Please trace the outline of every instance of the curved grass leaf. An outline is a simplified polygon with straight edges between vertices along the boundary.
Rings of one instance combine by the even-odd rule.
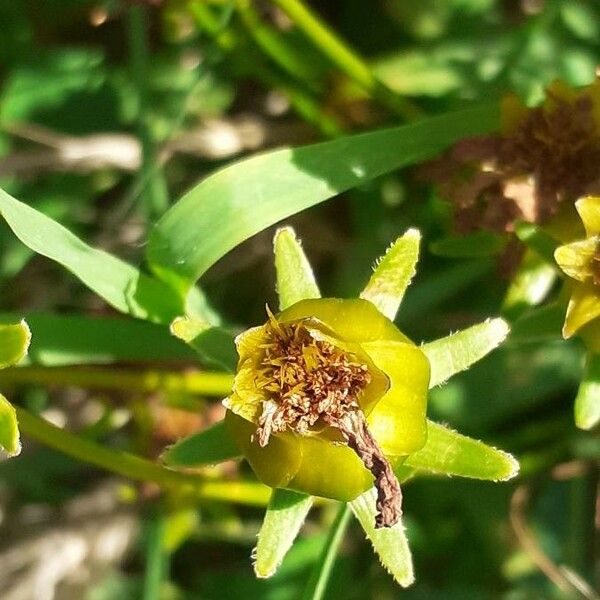
[[[171,333],[176,337],[184,341],[195,350],[204,362],[213,365],[220,367],[230,372],[235,371],[238,360],[233,334],[222,328],[211,324],[201,317],[178,317],[172,321],[170,328]]]
[[[361,293],[360,297],[370,301],[377,307],[380,312],[393,321],[395,317],[405,292],[416,272],[416,264],[418,260],[421,235],[417,229],[410,229],[394,242],[383,257],[379,260],[367,285]]]
[[[28,350],[31,338],[31,332],[26,322],[22,319],[20,322],[0,324],[0,368],[5,368],[16,364],[26,356]]]
[[[26,362],[45,366],[64,366],[78,364],[104,364],[123,361],[193,361],[197,355],[186,344],[170,335],[166,327],[151,323],[132,319],[107,317],[95,318],[78,315],[59,315],[44,313],[29,313],[24,316],[35,334],[31,342]],[[16,320],[16,314],[0,314],[0,320]]]
[[[453,375],[468,368],[472,364],[478,361],[502,343],[509,332],[509,326],[503,319],[495,318],[484,322],[438,340],[423,345],[422,349],[429,360],[431,366],[430,389],[444,382]]]
[[[451,475],[484,480],[501,481],[510,479],[518,474],[519,464],[512,455],[460,434],[442,425],[428,421],[428,437],[425,447],[409,456],[402,465],[407,467],[441,475]]]
[[[260,530],[258,534],[258,542],[253,554],[255,575],[260,578],[267,578],[273,575],[292,545],[313,503],[313,497],[308,495],[282,489],[274,489]]]
[[[422,161],[435,155],[458,139],[495,130],[499,124],[499,108],[497,102],[463,111],[430,118],[404,126],[340,138],[332,141],[291,149],[283,149],[259,155],[217,171],[194,187],[161,218],[151,234],[147,250],[148,263],[158,275],[181,288],[189,287],[212,265],[236,245],[274,223],[397,168]]]
[[[241,453],[228,431],[223,420],[200,432],[184,438],[168,448],[161,456],[162,463],[172,467],[195,467],[211,465],[240,457]]]
[[[376,529],[374,525],[377,512],[376,503],[377,492],[372,488],[349,503],[354,514],[360,523],[378,556],[383,566],[401,586],[406,587],[414,583],[414,576],[412,558],[405,531],[401,520],[391,528],[382,528]]]
[[[320,297],[320,292],[310,264],[294,231],[291,227],[285,227],[277,230],[274,239],[274,252],[277,283],[277,291],[279,298],[279,309],[283,310],[300,300]]]
[[[14,233],[26,246],[37,253],[57,262],[71,272],[83,283],[117,310],[141,318],[161,322],[166,322],[184,312],[184,301],[173,289],[164,283],[142,273],[131,265],[103,251],[90,247],[57,222],[0,190],[0,213]]]
[[[6,453],[10,457],[18,455],[21,450],[20,438],[16,413],[15,409],[1,393],[0,395],[0,446]]]
[[[575,424],[581,429],[587,430],[591,429],[600,422],[600,355],[596,354],[592,354],[587,357],[585,372],[583,379],[579,387],[575,402]]]

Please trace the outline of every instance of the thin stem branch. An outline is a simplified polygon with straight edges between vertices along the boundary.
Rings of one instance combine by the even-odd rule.
[[[366,61],[320,19],[300,0],[271,0],[285,12],[296,25],[329,60],[370,95],[404,120],[412,120],[420,116],[420,110],[411,103],[397,94],[386,85],[376,78]]]
[[[31,367],[16,367],[0,371],[0,381],[2,385],[33,383],[54,386],[69,386],[121,391],[151,392],[159,390],[170,393],[184,393],[219,397],[223,397],[230,393],[234,377],[226,373],[213,372],[150,370],[137,371],[125,369],[90,367]]]
[[[31,438],[71,457],[125,477],[135,480],[154,483],[163,488],[175,490],[185,498],[200,500],[213,500],[259,506],[267,506],[271,491],[265,486],[251,482],[237,482],[205,481],[194,475],[170,470],[158,464],[127,452],[108,448],[60,428],[20,407],[16,407],[17,417],[21,431]]]
[[[159,165],[157,152],[154,139],[149,120],[150,101],[148,97],[149,58],[148,35],[149,17],[148,8],[140,4],[128,7],[128,29],[130,52],[130,63],[131,73],[138,95],[138,113],[137,117],[138,133],[142,147],[142,165],[132,192],[136,196],[143,196],[149,217],[157,217],[165,211],[169,203],[167,185],[162,170]]]
[[[351,515],[350,508],[346,503],[342,504],[332,525],[320,556],[303,595],[303,600],[320,600],[324,597],[331,573],[334,564]]]

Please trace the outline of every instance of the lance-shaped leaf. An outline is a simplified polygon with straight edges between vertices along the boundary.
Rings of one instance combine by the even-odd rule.
[[[396,240],[383,257],[379,260],[367,285],[360,295],[360,297],[370,301],[377,307],[379,311],[393,321],[395,317],[405,292],[416,272],[416,264],[418,260],[421,236],[419,231],[415,229],[409,229],[404,235]]]
[[[376,529],[374,525],[377,513],[376,502],[377,493],[375,489],[371,488],[350,503],[351,509],[360,523],[378,556],[383,566],[401,586],[406,587],[414,583],[414,576],[412,558],[405,531],[401,520],[393,527]]]
[[[499,254],[506,246],[508,238],[498,234],[486,231],[479,231],[470,234],[457,236],[450,236],[436,240],[430,244],[429,249],[434,254],[451,258],[472,258],[493,256]]]
[[[229,332],[221,327],[215,326],[201,317],[185,316],[187,317],[178,317],[172,321],[170,328],[172,334],[190,345],[198,354],[204,362],[220,367],[230,372],[234,372],[238,359],[234,341],[234,336]]]
[[[47,366],[61,366],[90,363],[101,364],[122,361],[171,361],[192,360],[197,355],[186,344],[170,335],[167,328],[153,323],[125,318],[95,318],[79,315],[64,315],[41,313],[27,313],[25,317],[35,334],[28,352],[27,362]],[[18,316],[14,314],[0,314],[0,321],[16,321]]]
[[[5,451],[8,456],[15,456],[19,454],[21,450],[20,438],[16,413],[14,408],[2,394],[0,394],[0,447]]]
[[[583,379],[579,387],[575,402],[575,422],[578,427],[585,430],[591,429],[600,422],[600,354],[589,354],[587,358],[585,371]]]
[[[260,530],[258,534],[258,542],[253,554],[255,574],[262,579],[273,575],[293,543],[313,503],[313,497],[308,495],[282,489],[274,489]]]
[[[291,227],[284,227],[277,231],[274,238],[274,252],[277,283],[276,287],[279,298],[279,307],[282,311],[300,300],[320,297],[320,293],[310,264],[304,253],[300,242],[297,238],[294,231]]]
[[[4,368],[14,365],[24,358],[28,350],[31,338],[30,330],[25,320],[19,321],[21,322],[0,324],[0,368]]]
[[[503,319],[495,318],[484,322],[443,338],[423,345],[422,349],[431,365],[430,389],[444,382],[453,375],[464,370],[485,356],[503,342],[509,332],[509,326]]]
[[[166,322],[184,312],[184,300],[173,289],[164,283],[142,273],[131,265],[103,251],[90,247],[57,222],[0,190],[0,214],[21,242],[37,253],[57,262],[71,272],[84,284],[119,311],[141,318],[162,322]]]
[[[458,476],[485,480],[500,481],[509,479],[517,475],[519,470],[519,464],[512,455],[460,434],[442,425],[428,421],[428,438],[424,447],[408,457],[402,466],[442,475]]]
[[[172,467],[196,467],[216,464],[239,457],[241,453],[222,420],[214,425],[200,432],[191,435],[170,446],[161,456],[162,463]]]
[[[188,287],[222,256],[244,240],[278,221],[397,168],[422,161],[435,155],[458,139],[495,130],[499,127],[499,105],[494,103],[456,113],[437,116],[399,127],[344,137],[335,140],[293,149],[283,149],[258,155],[220,170],[193,188],[162,217],[152,232],[147,249],[148,262],[156,273],[179,286]]]

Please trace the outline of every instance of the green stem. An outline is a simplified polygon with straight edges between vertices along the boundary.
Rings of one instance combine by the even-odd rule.
[[[350,507],[345,503],[341,505],[336,517],[331,527],[323,548],[322,552],[303,595],[303,600],[320,600],[324,597],[334,563],[351,515]]]
[[[328,27],[300,0],[272,0],[274,4],[280,7],[326,57],[352,80],[373,97],[390,110],[405,120],[412,120],[420,116],[420,110],[405,99],[400,96],[376,78],[366,61],[344,42],[333,30]]]
[[[161,507],[150,515],[147,521],[146,558],[144,577],[143,596],[143,600],[160,600],[161,596],[161,585],[164,580],[168,557],[164,550],[165,522],[165,518]]]
[[[149,75],[149,58],[148,35],[149,15],[147,7],[142,5],[135,5],[128,9],[130,64],[132,79],[135,84],[138,96],[138,113],[137,120],[138,134],[142,147],[142,164],[135,183],[133,192],[135,196],[141,195],[144,199],[148,214],[151,218],[160,215],[165,211],[169,204],[167,184],[161,169],[158,165],[158,158],[155,143],[149,122],[150,102],[147,83]]]
[[[11,368],[0,371],[0,384],[4,385],[30,383],[58,386],[68,386],[123,391],[150,392],[159,390],[171,393],[183,393],[221,397],[230,393],[234,378],[229,374],[214,372],[183,372],[159,370],[151,370],[137,371],[122,369],[91,367],[42,367],[32,366]]]
[[[343,134],[343,129],[336,119],[325,113],[317,101],[310,92],[305,91],[301,86],[290,81],[264,61],[261,56],[248,47],[247,40],[235,30],[230,28],[224,30],[219,20],[203,0],[191,0],[188,4],[188,9],[199,27],[213,38],[222,51],[227,52],[236,51],[243,67],[254,74],[266,85],[280,90],[288,99],[293,109],[305,120],[310,123],[328,137],[336,137]]]
[[[201,500],[215,500],[225,502],[235,502],[249,505],[267,506],[271,491],[265,486],[251,482],[239,482],[205,481],[194,475],[170,470],[156,463],[126,452],[105,447],[66,431],[34,415],[20,407],[16,407],[17,417],[21,431],[31,438],[71,457],[134,480],[154,483],[163,488],[176,490],[185,497]]]

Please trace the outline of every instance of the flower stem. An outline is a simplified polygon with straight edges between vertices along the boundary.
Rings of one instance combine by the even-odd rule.
[[[152,392],[158,390],[170,393],[182,393],[221,397],[230,393],[234,377],[227,373],[190,371],[184,372],[157,369],[147,370],[137,370],[91,367],[45,367],[31,366],[11,368],[0,371],[0,384],[5,385],[24,383],[34,383],[46,385],[79,387],[121,391]]]
[[[334,522],[331,527],[320,556],[303,595],[303,600],[320,600],[324,597],[334,563],[338,553],[340,545],[349,522],[351,512],[347,504],[343,503],[340,507]]]
[[[23,433],[39,442],[71,457],[134,480],[154,483],[163,488],[176,490],[184,495],[197,500],[214,500],[226,502],[236,502],[249,505],[264,506],[269,502],[270,490],[265,486],[249,482],[237,482],[205,481],[195,475],[170,470],[158,464],[127,452],[108,448],[64,430],[52,424],[20,407],[15,407],[20,428]]]
[[[411,103],[397,94],[386,85],[376,78],[366,61],[344,42],[333,30],[328,27],[300,0],[272,0],[274,4],[281,8],[323,54],[352,80],[383,105],[405,120],[413,120],[420,115],[420,110]]]

